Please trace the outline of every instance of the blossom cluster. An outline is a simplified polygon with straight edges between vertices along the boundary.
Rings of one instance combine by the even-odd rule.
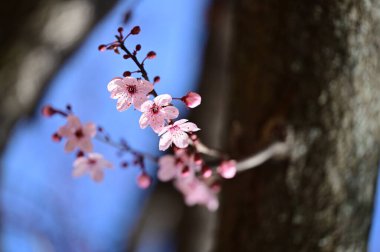
[[[157,94],[153,86],[161,79],[156,75],[152,84],[143,65],[146,60],[155,58],[156,53],[152,51],[148,52],[145,58],[140,62],[137,57],[137,53],[141,50],[141,45],[136,45],[132,53],[127,49],[125,41],[131,35],[136,35],[140,33],[140,27],[136,26],[124,37],[122,28],[118,29],[117,40],[107,45],[98,46],[100,51],[111,50],[120,55],[120,50],[124,52],[123,58],[133,60],[139,70],[133,72],[125,71],[122,77],[117,77],[111,80],[107,86],[111,98],[117,100],[116,108],[120,113],[132,107],[141,113],[138,125],[143,129],[150,127],[159,137],[158,149],[162,151],[170,150],[172,154],[167,154],[159,158],[152,157],[147,154],[139,152],[130,147],[125,141],[115,142],[99,127],[92,123],[82,124],[79,119],[72,112],[70,107],[65,112],[47,105],[43,108],[43,115],[50,116],[56,114],[66,117],[67,123],[59,129],[53,136],[54,140],[68,139],[65,145],[66,152],[78,151],[74,165],[73,176],[77,177],[87,173],[96,181],[100,181],[104,178],[103,170],[112,167],[111,163],[103,158],[101,154],[93,152],[92,138],[95,138],[117,148],[121,151],[131,153],[134,157],[133,164],[140,168],[141,172],[137,179],[138,184],[142,189],[150,186],[152,180],[145,169],[145,160],[149,158],[158,163],[157,177],[161,182],[173,181],[174,186],[183,194],[186,205],[203,205],[212,211],[216,210],[219,204],[217,195],[220,189],[220,180],[233,178],[236,173],[236,162],[230,159],[224,154],[214,158],[213,165],[208,164],[203,157],[208,154],[201,151],[199,147],[203,144],[195,133],[201,129],[194,123],[184,118],[180,119],[179,109],[175,106],[174,101],[180,101],[188,108],[195,108],[201,104],[201,97],[198,93],[190,92],[179,98],[173,97],[169,94]],[[121,167],[127,167],[129,163],[124,161]],[[132,74],[142,74],[138,77],[133,77]]]

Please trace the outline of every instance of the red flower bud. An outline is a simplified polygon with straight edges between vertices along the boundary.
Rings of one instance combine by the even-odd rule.
[[[135,35],[139,34],[141,30],[139,26],[134,26],[136,27],[133,27],[130,33],[133,35]]]
[[[131,72],[129,71],[125,71],[123,74],[124,77],[128,77],[131,76]]]
[[[41,113],[42,111],[42,115],[46,117],[50,117],[56,113],[56,110],[52,107],[49,105],[47,105],[43,107]]]
[[[98,50],[102,52],[106,50],[107,48],[107,46],[103,44],[98,46]]]
[[[147,58],[150,59],[154,59],[156,57],[156,53],[154,51],[150,51],[149,53],[148,51]]]
[[[62,138],[58,133],[54,133],[52,136],[52,140],[55,142],[60,142]]]

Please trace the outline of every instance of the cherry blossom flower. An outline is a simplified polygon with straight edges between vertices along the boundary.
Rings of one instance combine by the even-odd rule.
[[[83,175],[86,173],[90,174],[90,175],[94,181],[99,182],[103,180],[104,176],[103,170],[106,168],[112,168],[112,163],[104,159],[102,155],[97,153],[88,153],[88,156],[82,156],[77,158],[74,162],[74,169],[72,174],[74,177],[78,177]]]
[[[116,78],[109,82],[107,86],[108,91],[112,94],[109,96],[113,99],[118,99],[117,106],[117,110],[121,112],[129,108],[132,103],[136,109],[140,110],[141,105],[148,99],[147,96],[153,89],[153,84],[145,80],[138,79],[131,77],[126,77],[124,78]]]
[[[219,206],[219,202],[215,192],[204,182],[194,177],[195,178],[189,179],[182,179],[176,180],[175,185],[178,190],[183,194],[185,199],[185,203],[190,206],[198,204],[204,205],[211,211],[217,210]]]
[[[217,169],[218,173],[224,178],[229,179],[233,178],[236,174],[237,170],[236,169],[236,161],[234,160],[226,160],[221,163]]]
[[[145,101],[140,108],[143,113],[140,118],[139,123],[141,128],[146,128],[149,124],[155,132],[159,133],[163,128],[165,124],[165,120],[169,120],[174,119],[178,117],[179,113],[178,109],[175,107],[170,105],[172,98],[171,96],[167,94],[156,96],[153,101],[149,100]]]
[[[73,151],[76,147],[85,152],[91,152],[93,148],[91,140],[96,134],[96,127],[94,123],[89,123],[82,125],[80,121],[76,116],[72,115],[67,115],[67,124],[58,129],[58,134],[59,136],[67,138],[67,141],[65,145],[65,151],[69,152]]]
[[[194,155],[189,155],[185,152],[181,152],[175,151],[175,155],[165,155],[160,158],[158,162],[159,168],[157,174],[159,180],[164,182],[179,178],[190,177],[194,177],[195,173],[201,170],[201,166],[195,160]],[[178,150],[183,150],[182,148]]]
[[[189,123],[187,119],[183,119],[176,121],[174,124],[164,127],[162,131],[158,134],[162,137],[160,137],[159,145],[159,149],[163,151],[169,148],[173,142],[177,147],[181,148],[185,148],[189,145],[190,141],[190,139],[187,133],[189,132],[193,132],[201,130],[196,126],[198,125],[195,124],[190,122]]]
[[[186,106],[190,108],[194,108],[200,105],[201,103],[201,96],[197,93],[193,92],[189,92],[184,96],[180,99],[186,104]]]

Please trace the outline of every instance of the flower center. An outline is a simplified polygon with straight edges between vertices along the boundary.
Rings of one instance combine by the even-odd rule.
[[[76,138],[80,139],[80,138],[84,137],[84,134],[81,128],[79,129],[77,129],[74,134],[76,137]]]
[[[136,86],[134,85],[128,85],[127,88],[128,93],[132,94],[136,93]]]
[[[154,103],[151,109],[151,111],[153,114],[157,114],[159,112],[160,108],[155,104]]]
[[[88,164],[91,165],[95,165],[97,161],[95,160],[97,159],[93,159],[89,158],[88,160]]]

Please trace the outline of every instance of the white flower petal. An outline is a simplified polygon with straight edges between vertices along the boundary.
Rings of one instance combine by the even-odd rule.
[[[161,135],[159,143],[159,150],[164,151],[169,148],[172,143],[171,133],[167,132],[162,135]]]
[[[174,119],[178,117],[179,113],[178,109],[176,107],[172,106],[168,106],[161,109],[161,111],[166,114],[166,119]]]
[[[172,100],[172,97],[168,94],[163,94],[161,95],[160,95],[154,98],[154,101],[156,105],[161,106],[165,106],[169,105]]]

